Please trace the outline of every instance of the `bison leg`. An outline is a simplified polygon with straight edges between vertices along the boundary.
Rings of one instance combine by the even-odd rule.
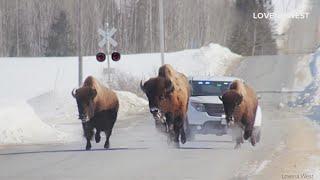
[[[174,125],[174,143],[176,148],[179,148],[180,147],[179,142],[179,138],[181,130],[183,130],[183,127],[181,123],[180,125],[180,123],[177,119],[175,120],[176,122]],[[184,144],[186,139],[185,135],[185,133],[183,138],[181,135],[181,139],[184,139]]]
[[[253,127],[253,124],[249,124],[245,127],[244,132],[244,136],[243,136],[246,141],[249,137],[253,136],[252,135]]]
[[[91,143],[89,138],[86,138],[87,142],[86,146],[86,150],[90,150],[91,148]]]
[[[185,132],[183,128],[180,129],[181,137],[181,143],[184,144],[186,143],[186,136]]]
[[[243,135],[242,137],[243,132],[242,128],[238,126],[236,126],[232,128],[232,137],[235,142],[236,140],[236,144],[234,148],[236,149],[240,148],[242,143],[244,142],[243,139]]]
[[[186,132],[190,131],[189,122],[188,123],[188,118],[187,116],[183,118],[183,120],[182,124],[180,128],[181,140],[182,144],[185,144],[187,140]]]
[[[86,150],[90,150],[91,148],[91,144],[90,142],[92,138],[93,134],[93,129],[91,125],[92,124],[87,123],[83,123],[82,126],[83,126],[84,134],[85,137],[87,142],[86,146]]]
[[[253,131],[251,136],[250,141],[253,147],[254,146],[256,146],[254,145],[260,141],[260,136],[261,136],[260,132],[260,128],[258,127],[253,127]]]
[[[112,133],[112,129],[107,130],[105,131],[106,139],[104,146],[105,149],[109,149],[110,143],[109,144],[109,139]]]
[[[234,148],[235,149],[239,149],[241,146],[242,140],[242,136],[240,139],[239,137],[236,141],[236,144]]]
[[[255,146],[256,142],[256,139],[254,135],[253,134],[250,138],[250,143],[251,141],[252,146]]]
[[[100,133],[101,131],[97,129],[95,136],[95,139],[96,143],[99,143],[101,139]]]

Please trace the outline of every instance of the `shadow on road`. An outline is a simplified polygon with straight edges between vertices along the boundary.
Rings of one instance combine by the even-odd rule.
[[[84,149],[74,149],[58,150],[54,150],[32,151],[18,152],[4,153],[0,153],[0,156],[18,155],[33,154],[50,153],[57,153],[74,152],[87,152],[106,151],[104,152],[113,151],[131,150],[136,150],[149,149],[147,148],[114,148],[106,149],[102,148],[100,149],[92,149],[88,151]]]
[[[231,141],[225,140],[195,140],[190,142],[209,142],[222,143],[233,143],[233,141],[229,140]]]
[[[178,149],[185,150],[229,150],[233,148],[224,148],[220,147],[222,148],[212,147],[181,147]]]

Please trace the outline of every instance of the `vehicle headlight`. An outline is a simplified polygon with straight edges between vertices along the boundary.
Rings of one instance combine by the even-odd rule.
[[[204,104],[200,103],[193,102],[189,103],[191,104],[193,108],[194,108],[198,111],[202,112],[206,112],[206,110]]]

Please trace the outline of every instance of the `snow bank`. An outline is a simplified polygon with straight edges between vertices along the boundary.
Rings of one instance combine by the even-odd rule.
[[[310,0],[274,0],[276,1],[272,1],[274,6],[274,13],[278,15],[275,17],[274,21],[276,25],[276,33],[280,35],[284,33],[288,30],[290,22],[290,18],[289,17],[297,14],[301,14],[305,13],[309,11],[310,4]]]
[[[71,95],[71,93],[57,93],[52,91],[38,96],[31,99],[28,102],[33,108],[37,115],[44,121],[48,123],[53,125],[61,123],[67,123],[78,122],[78,114],[77,105],[75,99]],[[134,94],[130,92],[122,91],[116,91],[117,97],[118,95],[120,105],[119,114],[119,118],[126,117],[124,116],[135,114],[146,112],[148,103],[145,99],[141,98]]]
[[[310,65],[311,57],[310,55],[305,55],[299,59],[299,61],[296,66],[295,71],[295,76],[293,86],[290,90],[293,91],[304,91],[304,90],[308,85],[312,83],[313,79],[310,69]]]
[[[312,115],[308,116],[312,119],[314,119],[318,120],[320,116],[319,110],[320,108],[320,47],[315,53],[311,55],[309,66],[310,72],[311,72],[312,80],[299,95],[293,104],[293,106],[301,106],[310,107],[311,109]]]
[[[207,46],[203,47],[199,49],[193,49],[176,52],[168,53],[165,54],[165,63],[170,64],[179,71],[184,73],[189,76],[200,75],[205,75],[209,74],[214,75],[223,75],[228,67],[242,56],[231,52],[228,48],[212,43]],[[123,60],[116,62],[112,62],[112,67],[131,74],[138,77],[147,78],[156,74],[161,61],[160,60],[160,53],[154,53],[152,54],[123,55]]]
[[[135,94],[130,92],[122,91],[118,91],[116,92],[119,99],[120,106],[119,113],[119,118],[121,118],[130,115],[142,113],[147,111],[148,109],[148,101],[147,101],[144,99],[139,97]]]
[[[65,140],[66,136],[64,133],[60,132],[48,125],[44,123],[39,118],[35,113],[31,107],[25,102],[17,102],[17,103],[9,105],[4,106],[0,106],[0,144],[14,144],[37,143],[42,143],[55,142],[59,141],[60,142]]]

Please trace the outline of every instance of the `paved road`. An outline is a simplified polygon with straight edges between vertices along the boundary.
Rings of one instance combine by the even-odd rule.
[[[290,133],[288,124],[290,117],[303,118],[300,114],[285,109],[280,109],[276,106],[282,99],[275,96],[263,95],[262,100],[263,116],[262,143],[253,148],[247,141],[240,150],[233,150],[234,144],[229,136],[223,136],[203,135],[197,136],[195,142],[188,142],[179,149],[167,148],[166,138],[156,132],[149,115],[137,116],[123,121],[120,127],[116,128],[111,139],[111,150],[102,150],[103,143],[93,145],[93,151],[83,151],[85,141],[71,144],[58,144],[23,146],[8,147],[0,149],[0,179],[48,179],[112,179],[148,180],[152,179],[161,180],[201,180],[216,179],[220,180],[227,179],[269,179],[261,175],[265,168],[271,165],[285,149]],[[290,88],[292,84],[294,71],[297,59],[287,56],[250,58],[243,61],[235,74],[241,77],[258,90],[278,90],[280,86]],[[275,179],[281,179],[281,175],[277,174]]]

